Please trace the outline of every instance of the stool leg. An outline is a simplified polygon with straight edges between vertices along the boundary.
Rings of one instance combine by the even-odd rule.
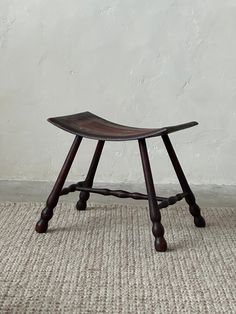
[[[167,250],[167,245],[166,241],[164,237],[164,228],[162,224],[161,223],[161,214],[159,209],[158,206],[153,180],[150,164],[145,139],[141,139],[140,141],[139,139],[139,146],[141,157],[144,174],[148,198],[150,213],[150,217],[153,225],[152,230],[152,232],[155,238],[155,249],[158,251],[163,252]]]
[[[58,177],[50,195],[49,196],[46,203],[46,207],[42,211],[40,220],[37,223],[35,228],[38,233],[44,233],[47,231],[48,225],[48,221],[52,218],[53,214],[53,210],[56,206],[58,202],[60,195],[60,193],[62,189],[76,154],[82,139],[82,137],[76,136],[65,161]]]
[[[187,193],[187,195],[185,198],[186,201],[189,206],[189,210],[191,214],[194,218],[194,222],[195,226],[200,227],[205,227],[205,221],[203,217],[201,215],[201,211],[199,207],[196,202],[195,197],[190,187],[186,178],[179,162],[176,154],[173,147],[168,135],[163,135],[162,138],[170,158],[181,186],[183,191]]]
[[[94,179],[97,168],[100,158],[103,148],[105,141],[101,140],[99,140],[97,144],[95,152],[89,168],[89,170],[85,180],[83,183],[83,187],[87,187],[91,188],[93,184]],[[85,191],[81,191],[80,193],[79,200],[76,205],[77,210],[85,210],[87,206],[87,202],[89,198],[90,194],[89,192]]]

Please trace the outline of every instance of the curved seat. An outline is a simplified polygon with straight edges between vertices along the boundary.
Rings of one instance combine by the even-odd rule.
[[[87,138],[99,140],[118,141],[123,141],[134,140],[151,137],[160,136],[187,128],[192,127],[198,124],[197,122],[191,122],[174,126],[165,127],[159,128],[140,128],[121,125],[108,121],[89,112],[80,113],[71,115],[56,117],[49,118],[48,121],[60,128],[71,133]]]

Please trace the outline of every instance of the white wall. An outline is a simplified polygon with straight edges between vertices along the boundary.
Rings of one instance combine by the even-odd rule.
[[[236,184],[236,0],[230,0],[174,0],[126,1],[110,0],[52,0],[0,0],[0,106],[1,110],[0,125],[0,179],[41,180],[54,180],[73,139],[72,135],[58,129],[46,122],[46,117],[89,111],[123,124],[155,127],[197,120],[201,124],[197,127],[171,135],[190,181],[197,184]],[[137,143],[132,141],[124,143],[106,143],[96,181],[113,182],[143,182],[143,177]],[[148,143],[156,182],[175,184],[176,180],[160,139],[150,139]],[[76,180],[85,175],[95,142],[90,141],[83,142],[69,179]]]

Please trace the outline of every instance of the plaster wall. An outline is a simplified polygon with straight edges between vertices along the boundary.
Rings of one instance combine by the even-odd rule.
[[[68,1],[60,0],[47,1],[41,0],[0,0],[0,180],[54,180],[60,168],[74,136],[58,129],[46,122],[47,117],[89,111],[119,123],[144,127],[155,127],[176,124],[194,120],[200,123],[197,127],[176,133],[171,136],[186,173],[192,183],[199,184],[236,184],[236,4],[236,0],[205,0],[201,1],[181,0],[120,1],[116,0],[72,0]],[[143,178],[137,142],[132,142],[106,144],[97,175],[97,181],[135,183],[143,182]],[[155,183],[177,183],[161,139],[148,139],[148,144]],[[82,143],[69,178],[71,181],[84,179],[96,142],[89,140]]]

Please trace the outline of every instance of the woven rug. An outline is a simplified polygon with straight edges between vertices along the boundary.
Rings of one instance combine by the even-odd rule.
[[[73,204],[59,204],[50,223],[48,234],[37,234],[33,229],[43,207],[43,203],[1,203],[0,211],[0,313],[156,313],[236,313],[236,277],[235,273],[236,251],[235,229],[236,225],[236,210],[232,208],[206,208],[202,211],[208,225],[204,230],[194,227],[193,220],[186,207],[171,207],[162,211],[162,220],[166,232],[165,236],[168,243],[168,251],[164,253],[155,253],[148,211],[147,207],[116,205],[92,205],[87,211],[81,212],[76,211]]]

